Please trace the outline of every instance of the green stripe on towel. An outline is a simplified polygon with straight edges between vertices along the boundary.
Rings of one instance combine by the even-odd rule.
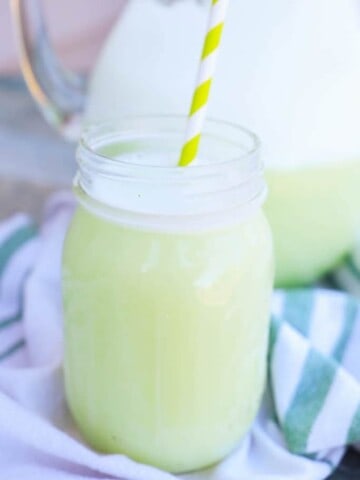
[[[360,404],[359,402],[359,406],[354,416],[349,432],[348,436],[347,443],[351,445],[359,442],[360,422]]]
[[[1,362],[7,359],[12,355],[25,346],[25,340],[21,339],[23,340],[20,340],[15,343],[7,349],[4,352],[0,353],[0,362]]]
[[[347,346],[352,334],[358,314],[358,310],[359,306],[355,300],[351,298],[347,298],[346,308],[344,314],[345,316],[343,329],[341,334],[334,349],[333,356],[337,361],[341,362],[345,353]]]
[[[306,337],[308,335],[310,328],[315,296],[314,292],[310,290],[302,290],[300,291],[288,292],[285,297],[285,301],[284,310],[282,315],[284,319]]]
[[[283,427],[287,442],[293,452],[300,453],[306,452],[307,442],[310,432],[314,423],[324,404],[336,373],[336,365],[332,362],[324,362],[323,357],[320,353],[314,350],[310,350],[305,363],[294,398],[287,413]]]
[[[8,318],[1,321],[0,322],[0,330],[4,330],[3,329],[20,321],[22,316],[22,312],[19,312],[19,313],[13,316]]]
[[[34,225],[28,224],[18,229],[9,236],[0,246],[0,276],[2,275],[11,257],[28,241],[33,238],[36,234],[36,229]]]

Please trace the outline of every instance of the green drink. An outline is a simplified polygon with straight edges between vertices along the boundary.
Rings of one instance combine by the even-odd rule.
[[[97,161],[90,167],[97,171],[89,184],[80,182],[85,169],[89,175],[89,158],[82,160],[89,149],[80,148],[80,172],[77,189],[81,204],[75,215],[65,244],[63,278],[66,344],[65,367],[66,389],[71,411],[84,437],[99,451],[123,453],[138,461],[151,464],[173,472],[183,472],[207,466],[221,459],[233,449],[250,427],[257,410],[264,386],[268,332],[269,306],[272,283],[272,245],[268,224],[260,209],[264,185],[257,161],[251,154],[242,152],[232,135],[249,138],[243,131],[219,124],[210,124],[223,136],[229,128],[228,137],[222,140],[204,137],[204,144],[220,144],[223,149],[222,165],[208,161],[185,170],[174,167],[152,166],[155,158],[175,164],[177,149],[167,137],[174,136],[170,121],[169,132],[159,125],[165,139],[161,144],[154,132],[144,140],[138,138],[134,141],[107,138],[90,146],[98,153]],[[134,163],[134,151],[141,152],[142,166]],[[114,201],[113,182],[120,193],[122,184],[127,196],[118,193]],[[225,161],[235,147],[239,158]],[[221,210],[214,211],[220,195],[223,201]],[[99,155],[112,151],[113,161]],[[176,134],[176,147],[182,137]],[[132,203],[132,212],[124,208]],[[213,175],[217,169],[224,175]]]

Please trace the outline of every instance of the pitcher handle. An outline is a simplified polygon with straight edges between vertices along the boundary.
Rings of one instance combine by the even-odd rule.
[[[21,68],[28,87],[30,91],[48,122],[69,140],[76,140],[80,134],[81,120],[85,105],[86,93],[86,81],[84,76],[68,71],[61,66],[51,44],[44,20],[43,12],[39,0],[10,0],[20,57]]]

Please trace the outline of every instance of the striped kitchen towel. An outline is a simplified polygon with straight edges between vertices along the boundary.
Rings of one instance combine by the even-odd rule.
[[[26,282],[26,278],[29,274],[33,266],[38,244],[36,228],[31,219],[24,215],[19,214],[3,224],[0,230],[0,346],[0,362],[5,365],[8,360],[13,365],[18,363],[23,357],[25,349],[25,337],[22,320],[23,316],[24,294],[24,290]]]
[[[264,403],[250,433],[230,456],[218,465],[206,471],[175,477],[169,473],[136,463],[120,455],[102,455],[93,451],[80,440],[66,407],[61,371],[62,357],[62,322],[60,284],[61,250],[66,229],[73,210],[73,202],[69,196],[63,195],[50,200],[44,221],[38,233],[29,218],[19,215],[0,225],[0,469],[2,478],[9,480],[28,479],[77,480],[81,479],[162,480],[284,480],[321,480],[326,478],[340,461],[346,445],[360,442],[360,357],[357,352],[360,341],[360,305],[345,293],[325,290],[278,291],[274,294],[269,356],[269,381]]]
[[[360,312],[359,303],[347,294],[328,290],[301,290],[299,291],[279,291],[274,294],[270,346],[270,383],[277,415],[286,442],[291,451],[302,454],[314,454],[343,445],[360,443]]]

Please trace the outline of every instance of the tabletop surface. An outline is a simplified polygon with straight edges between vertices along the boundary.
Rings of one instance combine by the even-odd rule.
[[[76,166],[75,159],[75,146],[64,142],[44,121],[26,90],[22,81],[18,78],[0,78],[0,219],[8,216],[17,211],[23,211],[32,215],[36,220],[40,221],[42,209],[45,199],[53,191],[70,187]],[[328,480],[360,480],[360,454],[351,448],[338,469]]]

